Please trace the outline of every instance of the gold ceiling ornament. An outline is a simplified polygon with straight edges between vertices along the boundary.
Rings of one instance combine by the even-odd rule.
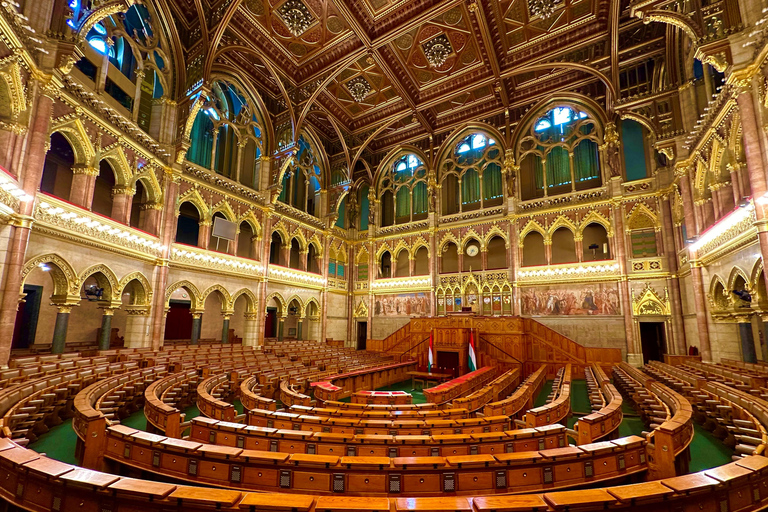
[[[451,44],[448,38],[445,34],[440,34],[422,45],[424,54],[427,60],[432,67],[437,68],[444,64],[453,51]]]
[[[554,14],[558,2],[555,0],[528,0],[528,5],[529,11],[532,17],[539,16],[544,19],[549,19]]]
[[[349,91],[355,102],[359,103],[365,99],[371,91],[371,85],[363,76],[359,76],[354,78],[346,83],[346,86]]]
[[[286,0],[276,11],[290,32],[295,37],[300,37],[311,26],[314,21],[314,17],[307,6],[300,0]]]

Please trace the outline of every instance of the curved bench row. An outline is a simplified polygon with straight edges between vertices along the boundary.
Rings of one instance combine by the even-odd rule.
[[[528,427],[536,427],[548,424],[565,422],[570,414],[571,410],[570,399],[570,391],[572,371],[571,364],[568,364],[558,372],[559,379],[557,379],[553,385],[552,400],[545,405],[526,411],[524,418],[525,425]]]
[[[215,375],[203,379],[197,386],[197,406],[201,414],[211,418],[226,421],[234,421],[237,415],[237,412],[234,405],[225,399],[233,394],[233,388],[239,388],[237,384],[238,380],[237,372],[232,371],[228,373]]]
[[[751,512],[768,506],[768,458],[754,456],[703,472],[647,483],[640,483],[606,488],[526,494],[466,497],[446,495],[438,498],[412,496],[404,490],[392,498],[359,498],[347,496],[246,492],[153,482],[92,471],[57,461],[18,446],[6,439],[0,439],[0,497],[25,510],[54,511],[164,512],[171,510],[198,512],[214,510],[276,512],[340,512],[344,511],[399,512],[408,511],[457,512],[526,511],[552,512],[576,509],[587,512],[609,510],[652,510],[658,512],[670,512],[678,510],[709,510]]]
[[[261,409],[274,411],[277,410],[277,402],[273,399],[261,396],[256,390],[259,385],[257,376],[252,376],[243,380],[240,385],[240,398],[243,405],[244,409]]]
[[[495,432],[509,430],[510,419],[506,416],[497,416],[474,418],[446,419],[441,418],[397,419],[370,419],[358,417],[326,416],[305,415],[286,412],[254,409],[247,412],[247,424],[260,427],[312,431],[328,431],[336,433],[353,434],[390,435],[394,430],[399,434],[427,435],[457,433]]]
[[[198,373],[197,369],[193,369],[171,374],[150,384],[145,390],[145,399],[144,414],[148,423],[148,429],[153,432],[160,432],[172,437],[179,437],[184,428],[185,415],[179,410],[196,401],[196,391],[198,383]]]
[[[485,366],[467,374],[443,383],[431,388],[427,388],[423,390],[424,395],[428,402],[440,405],[464,396],[479,388],[481,388],[498,376],[499,367],[491,366]]]
[[[505,493],[560,488],[609,480],[647,470],[645,440],[635,436],[607,442],[537,451],[440,457],[391,457],[294,454],[253,450],[206,444],[149,434],[121,425],[108,427],[106,434],[105,458],[139,469],[186,481],[240,489],[328,494],[344,492],[376,496],[406,493],[412,496],[437,496],[446,493],[465,495]]]
[[[623,362],[614,368],[614,375],[618,377],[623,386],[630,386],[634,402],[641,408],[646,407],[650,412],[652,431],[647,435],[649,460],[649,474],[656,479],[687,473],[690,457],[687,451],[694,434],[692,417],[693,411],[690,402],[683,396],[627,364]]]
[[[521,411],[526,410],[532,405],[535,398],[541,389],[546,379],[546,371],[547,365],[545,364],[540,366],[537,370],[527,377],[523,383],[510,395],[504,399],[486,405],[483,410],[483,414],[487,416],[504,415],[514,417],[518,415]]]
[[[283,404],[289,407],[294,405],[298,405],[307,407],[311,405],[312,398],[304,393],[299,384],[292,384],[287,380],[281,380],[279,388],[280,399]]]
[[[431,408],[392,409],[380,404],[363,404],[372,406],[368,408],[338,408],[327,403],[325,407],[315,407],[291,406],[286,412],[319,416],[326,416],[374,419],[422,419],[431,418],[450,419],[469,418],[469,413],[468,409],[458,408],[445,409]],[[417,404],[421,405],[435,405],[433,404]]]
[[[515,368],[507,371],[482,388],[464,397],[453,400],[452,407],[456,407],[465,408],[472,412],[478,411],[490,402],[498,401],[500,397],[506,397],[520,384],[521,376],[521,372],[520,368]]]
[[[599,403],[603,404],[599,410],[580,418],[574,427],[578,434],[578,444],[588,444],[612,435],[617,432],[623,418],[622,408],[623,400],[620,394],[607,377],[601,367],[595,363],[589,370],[596,385],[599,396]]]
[[[192,419],[189,440],[202,443],[216,444],[248,449],[290,453],[385,456],[389,457],[406,456],[438,456],[506,453],[566,447],[567,443],[565,426],[551,425],[533,429],[522,429],[505,431],[456,434],[412,435],[403,434],[377,435],[355,434],[259,427],[215,420],[203,417]]]

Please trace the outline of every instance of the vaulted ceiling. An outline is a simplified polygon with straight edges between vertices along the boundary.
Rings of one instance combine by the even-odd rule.
[[[554,0],[554,12],[550,17],[533,16],[527,0],[160,0],[173,16],[186,59],[187,87],[219,71],[236,71],[244,75],[262,95],[276,126],[296,121],[306,115],[306,121],[324,136],[337,155],[342,153],[342,140],[350,149],[370,138],[366,152],[380,152],[398,143],[436,144],[457,125],[472,120],[486,120],[503,130],[516,122],[534,102],[557,90],[583,93],[610,109],[621,93],[619,74],[622,66],[665,53],[665,30],[662,24],[643,25],[640,20],[629,18],[629,1],[612,6],[609,0]]]

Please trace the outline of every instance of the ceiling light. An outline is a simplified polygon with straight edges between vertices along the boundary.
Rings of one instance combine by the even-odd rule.
[[[288,0],[278,8],[277,12],[290,32],[294,37],[298,37],[304,33],[310,27],[314,20],[314,17],[305,4],[300,0]]]
[[[347,82],[346,86],[355,101],[359,103],[365,99],[371,91],[371,86],[366,79],[361,76],[359,76]]]
[[[423,44],[423,48],[424,54],[427,60],[432,67],[437,68],[443,65],[446,61],[448,57],[453,51],[452,47],[448,38],[444,33],[439,35]]]
[[[528,0],[529,11],[532,17],[539,16],[544,19],[548,19],[554,14],[557,4],[556,0]]]

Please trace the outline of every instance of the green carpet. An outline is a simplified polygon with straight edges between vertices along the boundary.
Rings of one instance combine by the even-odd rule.
[[[49,457],[70,464],[78,464],[75,455],[75,449],[77,441],[77,436],[72,427],[72,420],[70,419],[57,426],[51,428],[49,432],[41,436],[36,442],[29,445],[29,448],[39,453],[44,453]]]
[[[125,418],[121,422],[122,424],[138,430],[147,431],[147,421],[142,408],[136,412]]]
[[[543,385],[541,390],[536,398],[534,402],[534,408],[542,406],[546,404],[548,395],[551,393],[553,385],[553,380],[547,380]]]
[[[378,388],[377,391],[404,391],[412,395],[412,403],[417,404],[426,403],[427,401],[424,394],[421,390],[412,390],[411,385],[411,380],[409,380],[400,382],[386,387]]]
[[[691,459],[689,469],[690,472],[697,472],[730,463],[734,451],[728,448],[709,432],[699,425],[694,423],[694,436],[690,446]]]
[[[623,420],[619,427],[619,433],[620,437],[624,437],[632,435],[640,436],[642,432],[646,430],[645,426],[634,408],[630,406],[626,400],[624,400],[622,406]]]

